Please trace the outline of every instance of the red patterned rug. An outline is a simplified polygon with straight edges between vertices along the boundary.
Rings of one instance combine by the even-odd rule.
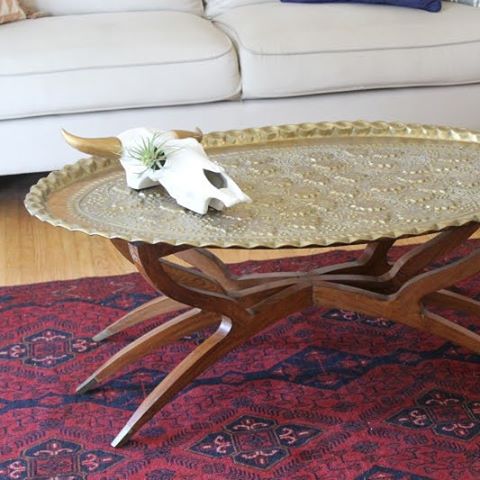
[[[480,357],[436,338],[381,318],[372,318],[344,311],[312,309],[285,318],[212,367],[141,429],[127,446],[114,450],[109,444],[144,397],[206,334],[188,337],[149,356],[98,389],[83,395],[74,395],[74,387],[117,350],[164,319],[153,320],[97,345],[90,338],[125,312],[156,296],[138,274],[124,276],[49,283],[0,289],[0,480],[144,479],[149,480],[456,480],[480,479]],[[236,272],[251,272],[306,269],[353,258],[353,253],[335,252],[311,257],[235,265]],[[457,285],[458,290],[479,298],[480,278]],[[480,321],[459,312],[444,312],[473,329]]]

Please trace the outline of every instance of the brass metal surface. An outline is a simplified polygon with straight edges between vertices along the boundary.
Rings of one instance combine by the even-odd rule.
[[[178,245],[255,248],[301,247],[356,243],[384,238],[396,238],[427,233],[480,220],[480,133],[454,128],[379,122],[340,122],[280,126],[205,134],[203,143],[211,159],[223,165],[253,202],[236,206],[219,213],[213,211],[203,216],[184,210],[159,187],[138,192],[127,187],[123,170],[117,160],[94,157],[82,160],[48,176],[33,186],[25,201],[28,211],[42,220],[67,229],[110,238]]]

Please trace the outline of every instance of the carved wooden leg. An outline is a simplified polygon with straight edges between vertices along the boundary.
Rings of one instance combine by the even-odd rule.
[[[318,282],[314,287],[314,295],[315,303],[319,306],[344,309],[361,313],[372,316],[388,318],[402,324],[431,333],[469,349],[480,354],[480,335],[425,309],[421,303],[413,302],[402,295],[383,295],[349,286],[332,284],[325,282]]]
[[[114,440],[111,445],[115,447],[123,444],[146,422],[150,419],[179,392],[214,363],[223,357],[229,352],[284,316],[301,309],[312,304],[312,291],[309,285],[295,285],[273,295],[252,309],[252,315],[249,321],[231,319],[224,317],[217,331],[194,350],[149,394]]]
[[[112,324],[108,326],[102,331],[93,337],[94,342],[99,342],[109,337],[141,322],[159,315],[165,314],[185,308],[189,308],[188,306],[167,297],[159,297],[148,302],[128,313]]]
[[[257,274],[236,276],[232,274],[224,263],[216,256],[211,252],[202,248],[197,248],[180,252],[175,255],[216,280],[222,286],[225,291],[233,292],[251,287],[253,287],[274,281],[285,279],[291,279],[293,284],[299,277],[303,277],[308,274],[304,272],[297,273],[291,272]]]
[[[145,399],[110,445],[114,447],[121,446],[144,424],[150,419],[181,390],[185,387],[211,365],[231,350],[244,341],[242,336],[235,335],[235,330],[230,319],[224,318],[216,332],[193,351],[180,363],[172,371]]]
[[[396,239],[385,239],[374,242],[368,244],[358,259],[351,262],[323,267],[315,270],[315,275],[340,274],[347,274],[351,275],[366,274],[373,276],[380,276],[390,270],[391,266],[388,260],[388,254]]]
[[[422,329],[456,344],[464,347],[480,355],[480,335],[441,316],[423,309],[420,319],[412,326],[422,326]]]
[[[238,279],[238,278],[232,275],[224,263],[219,260],[215,255],[205,249],[197,248],[190,249],[180,252],[175,255],[195,267],[204,273],[213,277],[220,283],[225,290],[237,290],[242,287],[242,283]]]
[[[394,293],[408,281],[423,272],[428,265],[446,255],[472,235],[479,228],[478,224],[466,224],[468,225],[445,231],[428,241],[412,249],[401,257],[383,274],[377,269],[375,273],[367,268],[346,270],[332,269],[319,271],[322,275],[322,280],[340,284],[353,286],[385,294]],[[382,257],[380,253],[373,258],[378,257],[381,262]]]
[[[188,305],[183,304],[172,299],[164,297],[159,297],[148,302],[125,315],[94,336],[93,339],[97,343],[109,337],[141,322],[147,320],[156,316],[168,313],[188,307]],[[112,239],[111,242],[120,254],[131,263],[135,263],[130,254],[128,242],[120,239]]]
[[[476,250],[465,257],[454,262],[424,273],[419,273],[424,267],[456,246],[462,241],[467,239],[478,226],[467,225],[443,233],[425,245],[417,247],[399,260],[387,275],[386,282],[392,280],[397,289],[395,293],[389,294],[383,293],[380,284],[375,285],[374,277],[363,276],[363,283],[361,275],[343,277],[344,283],[341,283],[342,275],[333,276],[325,275],[315,281],[314,296],[316,304],[320,305],[347,309],[375,316],[382,316],[393,320],[434,334],[463,346],[480,354],[480,335],[427,310],[423,303],[431,303],[445,307],[466,309],[476,314],[480,313],[480,303],[444,289],[462,280],[480,272],[480,250]],[[354,276],[356,281],[356,285],[348,285]]]
[[[474,315],[480,316],[480,302],[460,294],[447,290],[440,290],[424,297],[424,302],[440,307],[460,310],[468,312]]]
[[[120,446],[136,431],[180,391],[212,364],[249,338],[286,315],[312,305],[312,289],[309,283],[291,285],[288,279],[256,286],[230,293],[224,290],[220,282],[215,282],[211,277],[162,260],[158,257],[166,255],[170,249],[146,244],[130,244],[130,253],[139,270],[152,285],[179,301],[220,314],[224,318],[215,334],[204,342],[191,353],[156,387],[140,406],[113,442],[113,446]]]
[[[146,355],[159,346],[169,343],[211,325],[218,323],[221,318],[217,315],[212,313],[202,312],[198,309],[191,309],[191,310],[155,328],[131,343],[118,352],[99,368],[86,380],[76,389],[77,393],[84,393],[93,388],[106,379],[114,374],[120,369]]]
[[[398,292],[395,297],[400,297],[405,301],[409,303],[417,303],[429,294],[441,290],[475,274],[480,271],[480,249],[471,253],[465,257],[453,263],[445,265],[435,270],[420,275],[406,282]]]
[[[392,268],[383,278],[383,280],[392,284],[394,288],[400,286],[421,272],[433,262],[445,256],[467,240],[479,228],[479,224],[467,224],[467,225],[442,232],[432,239],[414,248],[404,255],[394,264]]]
[[[292,284],[312,275],[316,276],[328,274],[357,274],[382,275],[390,270],[392,266],[388,261],[388,253],[396,239],[383,239],[367,245],[364,251],[357,260],[347,262],[340,264],[324,266],[311,272],[283,272],[259,274],[250,274],[238,276],[232,275],[224,263],[210,251],[202,248],[194,248],[177,253],[175,255],[216,280],[225,290],[234,291],[285,279],[291,279]]]
[[[133,263],[133,261],[129,252],[129,245],[127,241],[119,239],[111,239],[111,242],[120,254],[127,260],[131,263]]]
[[[304,279],[326,275],[359,275],[363,279],[366,274],[372,275],[371,279],[377,279],[373,275],[379,276],[390,270],[391,266],[388,260],[388,253],[396,239],[384,239],[375,242],[369,243],[358,259],[344,263],[324,266],[309,272],[283,272],[259,274],[248,274],[238,277],[238,281],[245,289],[247,286],[246,282],[257,284],[286,279],[291,279],[292,283],[304,281]]]

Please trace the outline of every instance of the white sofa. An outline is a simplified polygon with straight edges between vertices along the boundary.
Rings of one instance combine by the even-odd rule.
[[[198,126],[205,131],[232,129],[274,124],[329,120],[378,119],[453,125],[479,129],[480,122],[480,9],[444,1],[442,12],[437,13],[387,6],[348,4],[289,4],[274,0],[206,0],[206,11],[201,0],[91,0],[25,0],[52,16],[0,26],[0,169],[2,175],[55,169],[76,159],[79,155],[64,144],[59,132],[62,127],[84,136],[108,136],[134,126],[192,129]]]

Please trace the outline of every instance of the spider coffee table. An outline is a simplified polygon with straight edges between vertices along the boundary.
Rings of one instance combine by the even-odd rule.
[[[128,188],[119,162],[97,157],[84,159],[39,181],[25,198],[29,213],[56,226],[109,238],[118,249],[163,296],[136,309],[93,338],[98,341],[140,321],[162,313],[189,308],[123,348],[78,387],[79,394],[87,392],[125,366],[162,345],[214,324],[218,329],[197,347],[147,396],[111,444],[117,446],[122,444],[180,391],[216,361],[272,323],[312,305],[334,307],[387,318],[432,333],[480,354],[480,336],[429,310],[433,307],[453,308],[480,315],[480,303],[447,289],[457,282],[480,271],[480,249],[439,268],[439,260],[469,238],[480,227],[480,133],[437,127],[382,123],[335,123],[305,124],[206,134],[202,142],[211,158],[222,165],[254,202],[201,216],[181,209],[160,187],[137,192]],[[245,248],[316,247],[363,243],[367,245],[358,260],[305,272],[290,272],[236,276],[206,247]],[[386,254],[398,238],[437,232],[434,238],[413,248],[392,264]],[[192,267],[182,266],[169,255],[177,256]]]

